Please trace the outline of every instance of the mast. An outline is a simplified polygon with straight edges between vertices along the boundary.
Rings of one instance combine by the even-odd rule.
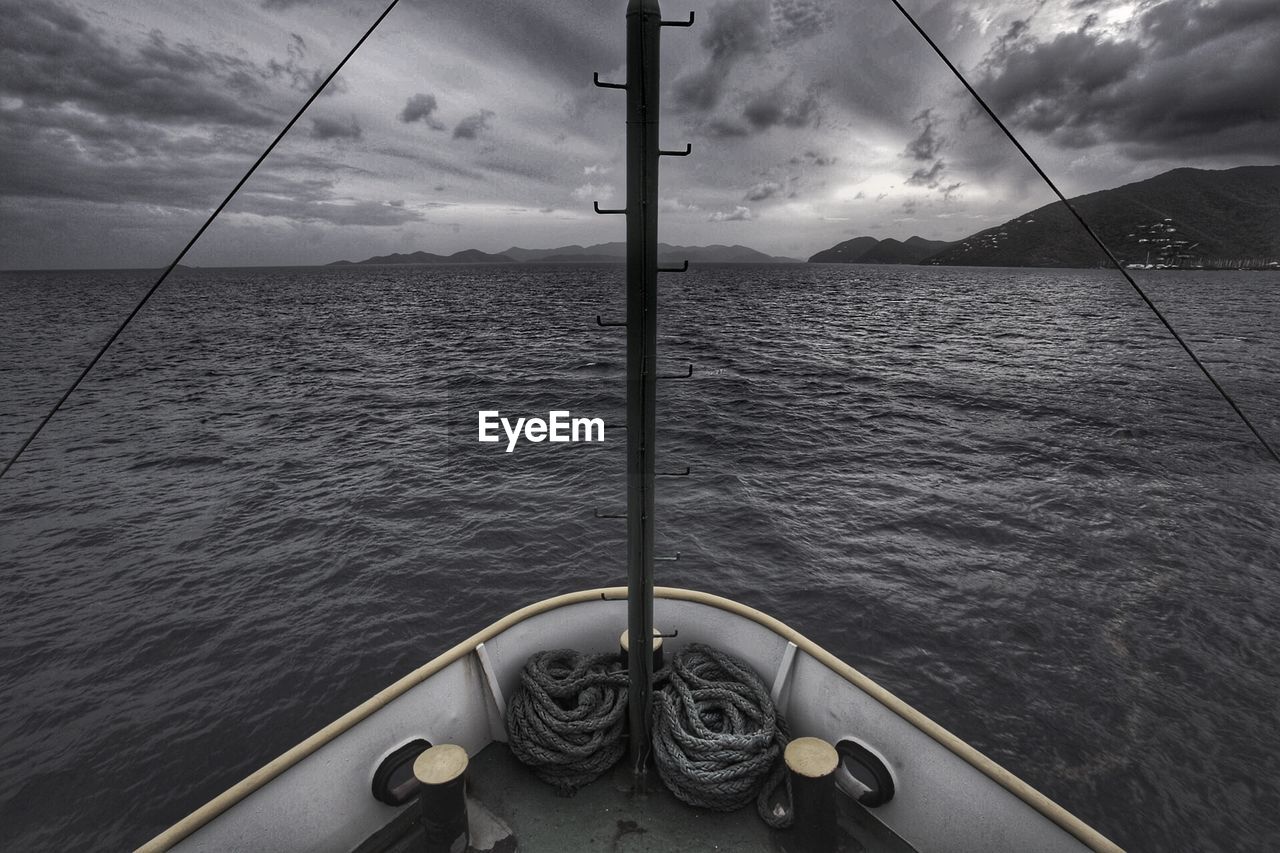
[[[629,708],[628,715],[633,784],[638,789],[645,788],[650,747],[649,735],[652,713],[653,644],[655,421],[657,366],[657,272],[681,272],[688,268],[665,269],[657,267],[658,159],[662,155],[685,156],[691,152],[691,145],[683,151],[663,151],[658,148],[661,26],[691,26],[694,20],[663,22],[658,0],[629,0],[626,13],[627,47],[627,80],[625,84],[602,83],[596,74],[596,86],[626,90],[627,164],[627,196],[624,210],[603,210],[596,203],[595,212],[627,215],[626,329],[627,367],[626,423],[627,427],[627,520]]]
[[[627,11],[627,294],[626,298],[627,378],[627,511],[630,753],[635,786],[644,788],[650,747],[649,736],[652,708],[653,621],[654,465],[656,378],[658,126],[659,118],[659,71],[661,16],[658,0],[629,0]]]

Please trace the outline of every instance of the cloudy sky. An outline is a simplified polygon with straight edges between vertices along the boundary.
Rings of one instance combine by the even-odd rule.
[[[625,0],[403,0],[187,258],[200,266],[320,263],[393,251],[544,247],[622,239],[621,218],[594,216],[591,201],[622,206],[624,94],[591,86],[591,73],[623,80]],[[802,257],[854,235],[955,239],[1050,201],[1050,195],[886,0],[666,0],[667,17],[698,13],[695,28],[663,30],[663,146],[694,145],[694,157],[663,159],[661,239],[678,244],[741,243],[772,253]],[[112,0],[0,0],[0,268],[155,266],[166,264],[383,6],[383,0]],[[1275,0],[973,0],[903,0],[1070,195],[1110,187],[1185,165],[1213,168],[1280,162],[1280,3]]]

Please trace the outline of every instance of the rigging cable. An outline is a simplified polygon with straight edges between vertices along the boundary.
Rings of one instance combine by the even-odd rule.
[[[395,7],[400,0],[392,0],[389,4],[308,98],[191,238],[102,346],[0,471],[0,479],[9,471],[98,362],[128,325],[146,304],[199,239],[294,125]]]
[[[1276,462],[1280,464],[1280,456],[1209,370],[1099,236],[983,98],[968,81],[964,75],[898,0],[890,0],[898,10],[945,64],[1064,205],[1146,304],[1262,446]]]

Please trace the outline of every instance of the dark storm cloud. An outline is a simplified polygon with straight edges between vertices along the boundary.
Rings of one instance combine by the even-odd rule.
[[[908,185],[936,188],[945,169],[945,161],[938,159],[927,169],[923,167],[916,169],[906,181]]]
[[[354,116],[345,121],[324,116],[311,118],[312,124],[311,137],[320,140],[344,139],[357,140],[361,138],[363,134],[362,129]]]
[[[762,93],[748,101],[743,111],[743,116],[754,128],[761,129],[771,127],[782,122],[784,118],[784,105],[779,101],[774,93]]]
[[[51,130],[40,121],[0,123],[0,150],[6,151],[6,168],[0,171],[0,198],[22,198],[24,203],[45,201],[107,204],[117,211],[145,206],[208,213],[237,181],[255,150],[230,146],[227,139],[210,140],[195,135],[159,140],[155,127],[135,122],[112,123],[109,130],[95,126],[99,119],[81,115],[80,124]],[[256,174],[229,208],[233,212],[289,217],[308,222],[324,221],[336,224],[393,225],[422,218],[411,209],[381,210],[372,204],[338,197],[333,179],[299,179],[288,173],[324,166],[332,173],[334,165],[310,155],[273,156],[269,171]],[[362,172],[356,167],[341,167],[342,174]],[[200,162],[200,169],[187,168],[190,162]]]
[[[705,62],[677,78],[672,88],[675,109],[689,117],[694,131],[714,138],[727,139],[761,133],[777,127],[795,129],[820,126],[823,112],[816,85],[798,93],[789,78],[762,89],[758,69],[780,65],[774,56],[785,57],[784,49],[821,33],[833,17],[827,0],[722,0],[711,7],[699,44],[705,52]]]
[[[494,114],[492,110],[483,109],[478,112],[468,116],[461,120],[454,129],[452,138],[473,140],[489,127],[489,120]]]
[[[722,77],[720,72],[711,64],[702,69],[679,78],[674,85],[673,93],[677,107],[688,111],[703,112],[716,106],[721,98]]]
[[[274,77],[286,77],[292,88],[309,94],[319,88],[324,82],[330,70],[319,68],[309,68],[303,63],[308,49],[305,40],[298,33],[290,33],[290,39],[286,47],[286,57],[283,61],[272,58],[267,62],[266,69]],[[342,77],[335,77],[324,90],[324,95],[331,95],[346,91],[346,85]]]
[[[700,39],[700,43],[709,52],[712,63],[725,63],[745,56],[762,54],[768,48],[770,41],[768,26],[771,17],[768,0],[733,0],[729,2],[720,2],[712,6],[708,15],[708,24]]]
[[[1003,107],[1015,110],[1015,121],[1039,131],[1051,131],[1061,126],[1073,124],[1083,110],[1092,110],[1101,99],[1109,94],[1106,89],[1124,81],[1142,63],[1144,51],[1136,41],[1112,41],[1104,36],[1080,31],[1059,35],[1051,42],[1043,43],[1034,41],[1011,49],[983,82],[981,90]]]
[[[707,64],[701,69],[676,80],[673,92],[677,108],[701,112],[714,108],[719,102],[735,65],[745,57],[763,54],[769,49],[771,41],[768,28],[771,19],[768,0],[736,0],[736,2],[720,2],[711,7],[706,28],[700,39],[701,46],[709,53]]]
[[[720,119],[712,119],[703,127],[703,131],[711,137],[725,139],[750,136],[750,132],[747,127],[735,121]]]
[[[400,120],[405,123],[411,123],[420,121],[426,124],[434,130],[445,130],[445,125],[431,115],[436,111],[438,105],[435,97],[431,94],[417,93],[409,98],[399,116]]]
[[[821,111],[817,95],[813,91],[797,97],[784,85],[771,90],[754,94],[747,101],[743,110],[743,117],[752,128],[761,131],[780,125],[791,128],[816,127],[821,123]]]
[[[1147,8],[1140,17],[1141,28],[1150,36],[1161,55],[1176,56],[1209,44],[1221,37],[1240,34],[1261,36],[1265,45],[1275,45],[1278,34],[1275,26],[1280,22],[1280,6],[1271,0],[1225,0],[1215,3],[1207,3],[1202,0],[1169,0]]]
[[[109,204],[123,218],[128,205],[149,205],[176,211],[208,212],[228,192],[282,120],[273,102],[283,96],[278,80],[292,86],[308,86],[315,77],[305,66],[306,44],[297,34],[289,37],[283,59],[260,63],[168,39],[156,31],[131,42],[107,35],[76,11],[47,0],[19,3],[0,1],[6,25],[0,32],[0,93],[12,99],[0,124],[0,146],[6,164],[0,172],[0,197],[52,204]],[[313,134],[325,138],[352,138],[359,126],[320,118],[313,123]],[[348,204],[340,210],[321,209],[309,219],[342,217],[370,221],[387,215]],[[300,154],[276,153],[271,162],[279,168],[317,168]],[[251,196],[261,180],[257,177],[244,190]]]
[[[1132,156],[1194,157],[1245,154],[1275,157],[1280,136],[1280,102],[1274,92],[1280,76],[1280,4],[1270,0],[1226,0],[1212,4],[1199,0],[1168,0],[1145,9],[1124,37],[1114,37],[1086,28],[1045,41],[1021,37],[987,59],[977,86],[1013,126],[1040,132],[1066,148],[1078,148],[1105,142],[1121,143]]]
[[[946,177],[947,163],[938,156],[942,149],[947,146],[949,140],[941,132],[942,121],[931,108],[922,111],[913,118],[913,122],[919,129],[917,135],[908,142],[902,156],[917,163],[929,163],[914,168],[904,183],[909,186],[917,186],[939,191],[946,200],[960,187],[959,183],[945,187],[941,186]]]
[[[1028,35],[1030,28],[1030,19],[1015,19],[1008,26],[1005,32],[999,36],[989,50],[987,62],[1000,61],[1008,55],[1009,51],[1023,41]]]
[[[138,202],[188,208],[206,205],[234,184],[229,165],[238,161],[229,139],[216,143],[196,135],[172,137],[132,118],[109,122],[93,115],[45,115],[53,110],[27,108],[8,112],[0,127],[0,150],[5,151],[5,167],[0,170],[0,197],[71,199],[106,202]],[[202,168],[190,171],[183,166],[189,162],[199,162]]]
[[[906,148],[906,155],[918,161],[927,161],[935,158],[946,141],[939,131],[940,123],[929,108],[920,112],[911,121],[920,127],[918,134],[909,142]]]
[[[239,58],[185,44],[172,45],[155,33],[133,53],[120,49],[75,11],[45,0],[14,2],[3,0],[0,11],[6,25],[0,29],[0,90],[33,106],[69,105],[92,113],[175,123],[213,122],[241,126],[264,126],[279,121],[272,113],[251,103],[248,99],[263,92],[262,80],[271,73]]]

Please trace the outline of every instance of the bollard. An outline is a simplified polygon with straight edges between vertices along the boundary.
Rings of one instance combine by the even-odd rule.
[[[837,849],[837,827],[835,801],[835,772],[839,765],[839,756],[834,746],[822,739],[813,737],[803,737],[792,740],[787,746],[783,756],[790,778],[792,793],[793,822],[790,833],[786,833],[783,845],[787,853],[831,853]]]
[[[428,853],[463,853],[470,841],[465,791],[465,775],[468,765],[468,756],[462,747],[452,744],[440,744],[428,748],[419,755],[413,765],[414,774],[422,786],[419,795],[422,808],[419,822],[424,831],[424,845],[422,849]]]
[[[659,630],[655,627],[654,632],[652,667],[654,672],[661,670],[663,663],[663,638]],[[619,642],[622,663],[626,665],[629,658],[629,630],[624,630],[621,634]]]

